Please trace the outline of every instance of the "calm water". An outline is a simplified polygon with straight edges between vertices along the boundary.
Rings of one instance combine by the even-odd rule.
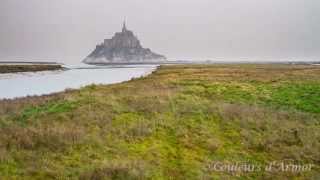
[[[71,67],[72,69],[65,71],[58,71],[30,73],[0,74],[0,99],[9,98],[25,97],[26,96],[50,94],[50,93],[59,92],[69,88],[79,88],[87,85],[94,84],[108,84],[117,83],[130,80],[131,78],[135,78],[147,75],[153,71],[157,67],[154,65],[140,65],[138,66],[129,66],[107,67],[92,67],[94,66]]]

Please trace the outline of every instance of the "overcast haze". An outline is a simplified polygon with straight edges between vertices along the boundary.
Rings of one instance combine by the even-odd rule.
[[[116,32],[121,30],[122,21],[126,17],[128,29],[133,30],[140,40],[143,46],[149,48],[158,53],[166,55],[170,59],[184,58],[198,60],[221,58],[228,59],[238,59],[245,58],[253,60],[261,60],[265,59],[272,60],[294,59],[305,60],[319,60],[320,54],[320,0],[314,0],[187,0],[119,0],[115,1],[107,0],[1,0],[0,9],[0,60],[33,60],[56,61],[69,63],[81,61],[95,48],[96,44],[100,43],[106,38],[110,38]]]

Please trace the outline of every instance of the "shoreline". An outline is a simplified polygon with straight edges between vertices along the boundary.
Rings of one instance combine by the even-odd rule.
[[[148,63],[142,64],[127,63],[125,64],[121,63],[117,64],[111,64],[97,65],[97,68],[100,69],[99,67],[111,65],[157,65],[154,70],[150,73],[142,76],[140,77],[147,77],[158,71],[159,69],[163,67],[178,66],[187,66],[185,67],[192,66],[212,66],[217,66],[217,67],[226,65],[227,66],[233,67],[237,65],[241,65],[260,66],[271,66],[275,65],[290,66],[296,66],[315,67],[320,66],[320,64],[313,64],[309,63],[305,64],[301,63],[296,64],[292,64],[288,62],[284,63],[271,63],[273,62],[265,63],[230,63],[230,64],[223,62],[225,63],[214,63],[210,64],[198,63],[191,63],[187,64],[183,63],[179,64],[161,64],[157,63],[153,64]],[[91,85],[87,85],[80,88],[66,88],[65,90],[39,95],[29,95],[21,97],[9,98],[0,98],[0,103],[3,101],[15,101],[32,99],[44,97],[46,98],[49,97],[53,97],[57,95],[64,95],[64,93],[74,92],[75,91],[79,91],[84,88]],[[22,72],[33,72],[50,71],[63,70],[70,69],[59,65],[47,65],[50,66],[59,66],[59,69],[55,69],[51,70],[46,69],[35,71],[19,71]],[[131,82],[133,80],[127,80],[129,81],[118,82],[120,83],[104,84],[94,84],[92,85],[99,86],[106,86],[125,83],[127,82]],[[0,75],[6,73],[1,73],[1,62],[0,65]],[[88,69],[86,68],[70,68],[73,69]],[[47,66],[45,65],[38,65],[41,66]],[[14,73],[20,73],[18,72],[11,72]],[[110,68],[114,68],[116,67],[112,67]],[[29,65],[32,66],[34,65]]]
[[[0,63],[0,74],[12,73],[27,72],[33,72],[46,71],[50,71],[61,70],[66,69],[59,64],[12,64],[6,64]]]
[[[160,63],[154,64],[147,63],[143,64],[128,63],[124,64],[123,63],[115,64],[106,64],[99,66],[118,65],[157,65],[153,71],[140,77],[141,78],[146,78],[150,76],[154,73],[159,71],[162,67],[167,68],[171,66],[174,67],[184,66],[188,67],[207,66],[213,67],[216,66],[218,67],[223,66],[227,66],[234,67],[238,65],[262,66],[266,66],[281,65],[285,67],[289,66],[298,67],[298,66],[303,67],[301,66],[310,67],[315,67],[320,66],[320,64],[304,63],[292,64],[288,62],[284,63],[274,63],[270,62],[264,63],[230,63],[230,64],[223,62],[225,63],[214,63],[210,64],[198,63],[191,63],[187,64],[183,63],[179,64],[158,64]],[[95,86],[110,86],[125,83],[129,83],[135,80],[135,78],[129,80],[121,82],[109,84],[94,84],[88,85],[78,88],[66,88],[65,90],[39,95],[29,95],[21,97],[9,98],[0,98],[0,103],[5,101],[6,102],[23,101],[27,101],[31,99],[36,100],[34,99],[49,98],[53,98],[56,96],[65,96],[63,95],[68,94],[71,92],[75,92],[80,91],[85,88],[92,85]],[[38,71],[22,71],[25,72],[31,72],[52,71],[56,71],[54,70],[40,70]],[[59,65],[56,66],[61,66],[61,68],[55,70],[59,70],[70,69]],[[70,68],[73,69],[87,69],[85,68]],[[2,66],[0,62],[0,71]],[[0,75],[6,73],[0,73]],[[15,73],[20,73],[18,72],[12,72]],[[89,65],[91,64],[86,64]],[[44,65],[39,65],[42,66]]]

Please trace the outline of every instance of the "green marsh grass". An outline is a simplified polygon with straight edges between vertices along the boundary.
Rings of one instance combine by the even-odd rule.
[[[288,179],[292,178],[309,179],[320,177],[320,68],[315,66],[291,65],[234,65],[197,65],[161,66],[149,76],[118,84],[102,86],[92,85],[78,90],[74,90],[47,96],[10,100],[0,101],[0,176],[4,179]],[[299,163],[315,164],[311,171],[294,173],[282,172],[213,172],[208,166],[214,162],[234,163],[241,162],[266,165],[271,161],[289,160]]]

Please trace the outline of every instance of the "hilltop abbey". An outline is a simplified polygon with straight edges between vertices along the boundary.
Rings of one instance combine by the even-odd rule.
[[[138,38],[134,35],[132,31],[128,30],[124,21],[121,33],[117,32],[111,39],[105,39],[103,43],[96,46],[95,50],[82,62],[89,64],[108,63],[137,63],[141,62],[145,63],[150,62],[162,62],[166,60],[165,56],[154,53],[150,49],[142,47]]]

